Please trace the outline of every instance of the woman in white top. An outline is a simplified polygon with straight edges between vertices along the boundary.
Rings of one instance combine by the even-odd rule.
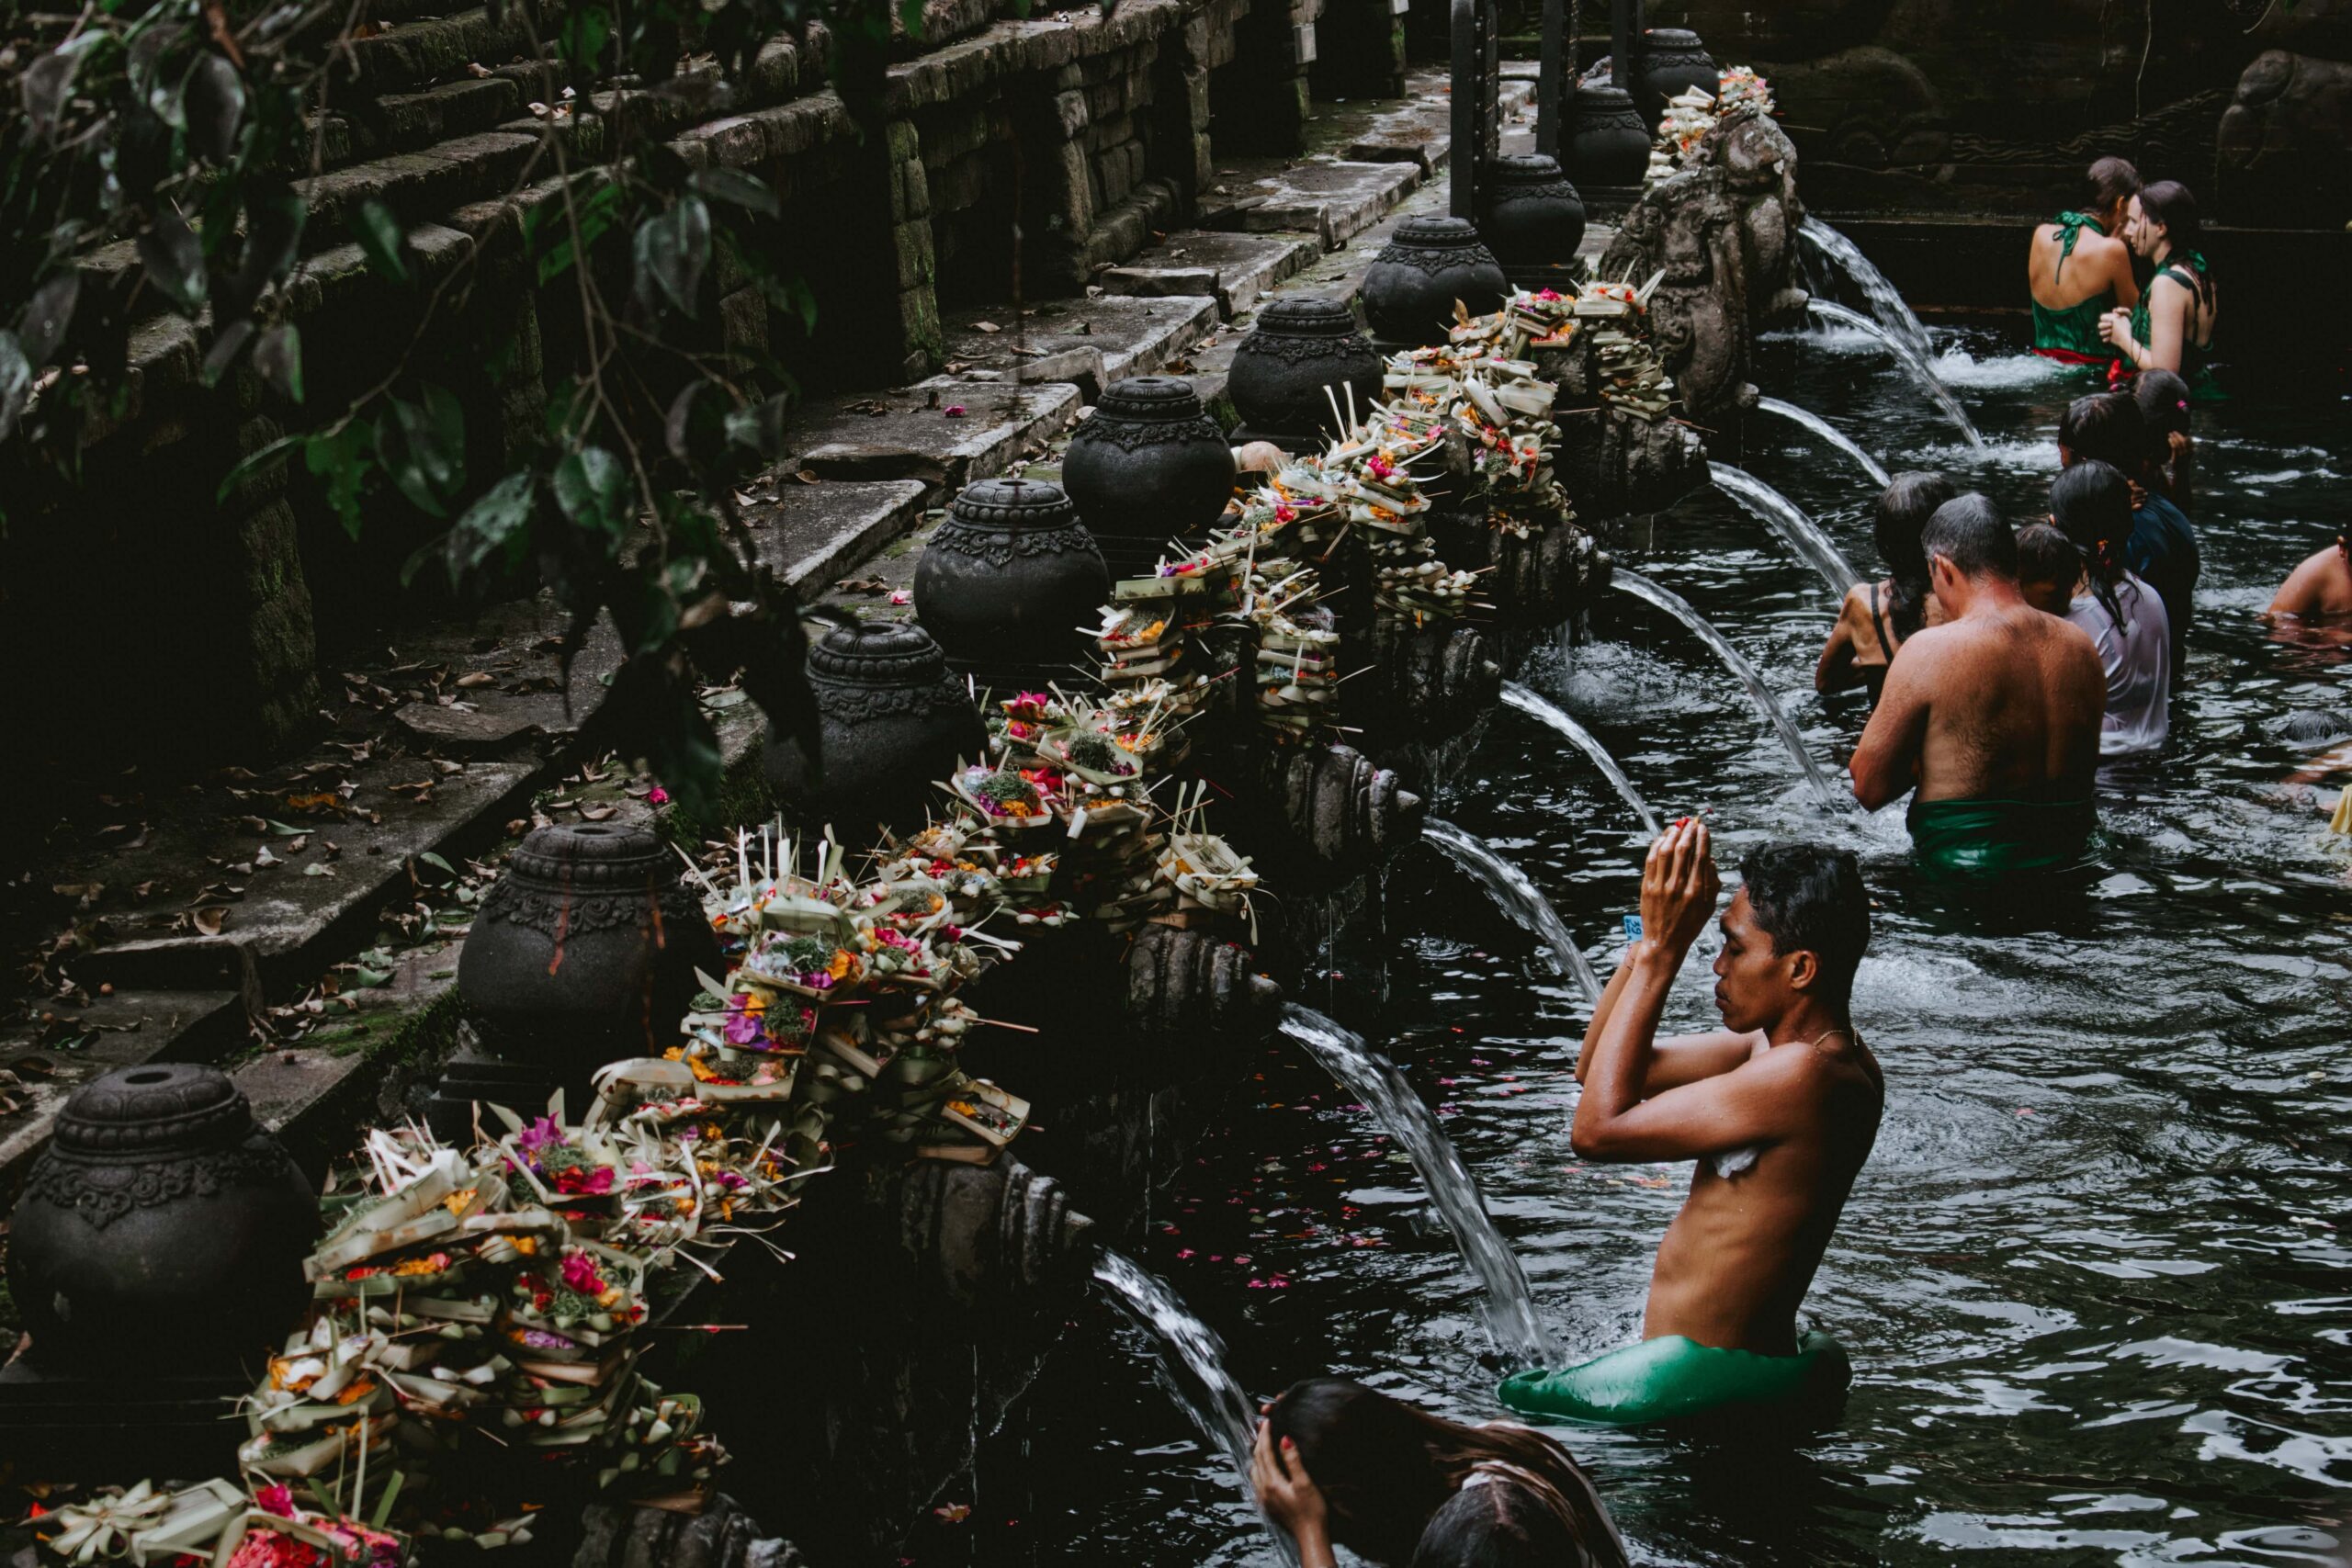
[[[2155,591],[2123,567],[2122,553],[2132,528],[2131,485],[2120,471],[2105,462],[2087,459],[2064,470],[2052,484],[2051,519],[2083,556],[2083,574],[2064,617],[2088,633],[2097,646],[2107,678],[2107,703],[2099,743],[2103,761],[2144,754],[2161,749],[2168,733],[2169,628],[2165,607]]]

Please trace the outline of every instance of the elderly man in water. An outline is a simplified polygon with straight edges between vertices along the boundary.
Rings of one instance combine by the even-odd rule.
[[[1883,1077],[1849,1013],[1852,981],[1870,936],[1869,897],[1852,853],[1797,843],[1759,847],[1741,864],[1743,886],[1723,913],[1714,998],[1725,1027],[1714,1033],[1656,1040],[1668,993],[1693,942],[1713,916],[1720,888],[1706,827],[1685,818],[1653,844],[1642,874],[1641,930],[1596,1008],[1577,1071],[1584,1086],[1570,1135],[1579,1156],[1607,1162],[1697,1161],[1691,1188],[1657,1253],[1641,1343],[1564,1371],[1519,1373],[1501,1386],[1502,1402],[1521,1413],[1623,1426],[1770,1405],[1826,1404],[1841,1393],[1850,1374],[1844,1352],[1826,1333],[1799,1333],[1795,1320],[1854,1179],[1872,1147],[1883,1104]]]
[[[2097,648],[2083,629],[2030,605],[2021,593],[2017,536],[1988,499],[1971,491],[1939,506],[1922,533],[1933,588],[1945,619],[1905,641],[1890,668],[1880,700],[1850,761],[1855,796],[1872,811],[1915,790],[1907,818],[1917,858],[1931,874],[1993,875],[2052,870],[2077,860],[2097,820],[2091,795],[2106,700],[2106,678]]]

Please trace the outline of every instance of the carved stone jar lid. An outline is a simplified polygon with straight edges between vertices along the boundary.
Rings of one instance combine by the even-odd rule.
[[[1506,186],[1519,186],[1546,185],[1562,182],[1564,178],[1562,168],[1556,158],[1547,154],[1513,154],[1498,156],[1489,161],[1488,169],[1498,184]]]
[[[888,687],[934,684],[946,675],[944,655],[932,637],[921,627],[910,622],[874,621],[832,627],[809,651],[808,661],[810,671],[820,678],[864,686]]]
[[[237,1145],[252,1134],[255,1127],[246,1095],[220,1069],[198,1064],[160,1063],[116,1070],[89,1082],[73,1093],[57,1116],[52,1146],[62,1157],[112,1161],[182,1156],[198,1150]]]
[[[1258,313],[1252,336],[1259,333],[1297,335],[1343,337],[1354,334],[1358,331],[1355,314],[1348,299],[1328,296],[1285,296],[1264,306]]]
[[[581,887],[603,885],[641,885],[650,868],[668,870],[671,865],[659,838],[649,828],[614,823],[580,824],[548,826],[533,830],[514,851],[509,864],[514,876],[546,883],[565,883]]]
[[[1690,51],[1703,48],[1700,36],[1695,30],[1677,28],[1653,28],[1645,29],[1641,47],[1641,52]]]
[[[980,530],[1025,532],[1071,527],[1079,522],[1076,508],[1060,486],[1037,480],[990,479],[970,485],[958,494],[950,508],[952,521]]]
[[[1172,377],[1147,376],[1125,378],[1112,383],[1102,394],[1096,405],[1096,418],[1176,423],[1200,418],[1204,408],[1190,380]]]
[[[1483,251],[1478,231],[1470,220],[1447,216],[1430,216],[1408,219],[1396,228],[1391,243],[1379,259],[1387,259],[1390,253],[1398,250],[1460,250],[1469,254]]]
[[[1573,96],[1577,107],[1599,113],[1623,108],[1630,111],[1634,107],[1631,89],[1609,85],[1577,86]]]

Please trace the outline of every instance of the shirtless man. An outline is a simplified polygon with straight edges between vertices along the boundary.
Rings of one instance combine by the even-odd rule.
[[[1504,1403],[1534,1413],[1623,1423],[1690,1415],[1715,1404],[1750,1404],[1845,1382],[1845,1357],[1825,1335],[1799,1335],[1794,1322],[1855,1178],[1873,1145],[1884,1098],[1880,1066],[1854,1032],[1849,1008],[1853,977],[1870,936],[1869,897],[1851,853],[1796,843],[1759,847],[1741,865],[1744,885],[1723,914],[1714,998],[1726,1028],[1708,1034],[1655,1040],[1668,992],[1691,945],[1714,914],[1720,886],[1705,826],[1685,819],[1660,835],[1646,857],[1641,890],[1641,929],[1598,1004],[1576,1071],[1584,1087],[1570,1134],[1578,1156],[1604,1162],[1698,1161],[1689,1195],[1658,1247],[1640,1344],[1561,1372],[1525,1374],[1503,1385]]]
[[[2333,547],[2323,548],[2301,563],[2284,582],[2265,613],[2272,617],[2290,616],[2307,622],[2352,616],[2352,547],[2347,547],[2346,536],[2338,535]]]
[[[1855,795],[1873,811],[1917,787],[1907,820],[1917,856],[1930,872],[1965,874],[2049,870],[2076,859],[2096,819],[2091,799],[2107,682],[2095,643],[2080,628],[2030,606],[2019,592],[2017,537],[1988,500],[1972,491],[1939,507],[1923,534],[1932,585],[1946,619],[1905,643],[1849,764]]]
[[[2063,212],[2056,220],[2037,226],[2030,246],[2029,278],[2036,353],[2069,363],[2107,364],[2118,355],[2101,336],[2099,322],[2105,312],[2119,307],[2128,310],[2139,299],[2132,250],[2123,238],[2128,204],[2140,186],[2136,169],[2123,158],[2107,156],[2095,162],[2087,172],[2083,209]]]

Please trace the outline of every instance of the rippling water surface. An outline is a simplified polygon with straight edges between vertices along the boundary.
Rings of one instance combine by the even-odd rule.
[[[1825,818],[1730,680],[1679,626],[1622,595],[1597,607],[1592,641],[1521,674],[1597,732],[1662,814],[1709,813],[1726,861],[1763,839],[1812,833],[1856,847],[1881,904],[1855,1014],[1888,1072],[1888,1114],[1808,1307],[1852,1350],[1857,1382],[1838,1427],[1702,1445],[1660,1434],[1570,1433],[1642,1562],[1666,1564],[2335,1562],[2352,1476],[2352,1252],[2343,1233],[2352,1112],[2352,888],[2316,801],[2343,784],[2278,734],[2291,710],[2352,707],[2346,649],[2274,641],[2256,615],[2289,568],[2346,522],[2352,441],[2345,400],[2309,387],[2199,409],[2203,583],[2171,746],[2159,766],[2111,782],[2099,864],[2062,897],[1961,898],[1925,888],[1909,871],[1899,812]],[[1287,1048],[1272,1047],[1217,1134],[1163,1195],[1138,1253],[1224,1335],[1243,1385],[1263,1397],[1300,1376],[1339,1371],[1467,1420],[1497,1416],[1476,1297],[1404,1160],[1357,1107]],[[1568,1148],[1583,1001],[1440,855],[1419,850],[1393,869],[1386,948],[1340,953],[1306,995],[1405,1066],[1470,1162],[1563,1347],[1592,1354],[1636,1336],[1652,1250],[1687,1187],[1688,1168],[1586,1166]],[[1272,1561],[1224,1468],[1153,1388],[1136,1342],[1102,1313],[1084,1316],[954,1500],[974,1510],[910,1546],[915,1562],[1173,1564]],[[2021,517],[2043,512],[2058,410],[2082,385],[1984,337],[1939,333],[1939,363],[1991,444],[1968,454],[1860,339],[1767,344],[1763,379],[1834,421],[1894,468],[1942,465]],[[1607,784],[1550,732],[1504,712],[1439,810],[1527,868],[1605,974],[1637,891],[1635,823]],[[1621,556],[1688,599],[1767,673],[1818,755],[1843,764],[1865,715],[1812,694],[1809,671],[1834,608],[1818,579],[1724,497],[1702,494],[1627,538]],[[1878,569],[1854,467],[1791,427],[1764,422],[1743,465],[1808,508],[1867,572]],[[1668,1012],[1675,1027],[1709,1026],[1704,942]]]

